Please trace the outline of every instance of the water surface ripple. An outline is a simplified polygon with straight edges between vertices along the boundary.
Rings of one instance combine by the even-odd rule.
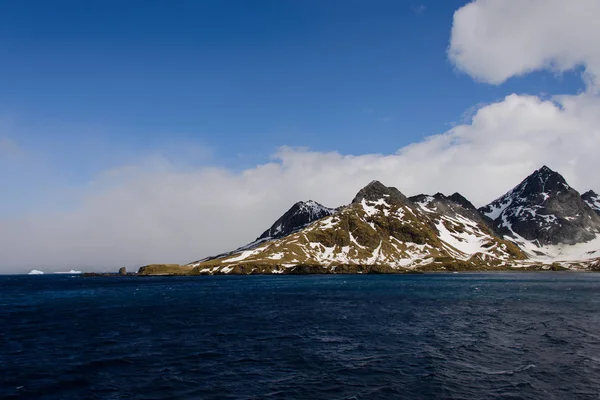
[[[600,274],[552,273],[526,273],[522,274],[441,274],[389,276],[265,276],[80,278],[64,276],[5,276],[0,278],[0,397],[31,399],[378,399],[600,399]]]

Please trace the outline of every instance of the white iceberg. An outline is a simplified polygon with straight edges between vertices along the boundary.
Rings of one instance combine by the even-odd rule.
[[[43,275],[44,273],[44,272],[39,270],[33,269],[32,271],[27,274],[30,275]]]

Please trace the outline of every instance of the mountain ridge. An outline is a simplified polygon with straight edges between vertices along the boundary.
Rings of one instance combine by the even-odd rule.
[[[458,191],[449,196],[440,193],[407,197],[395,187],[388,187],[377,181],[372,181],[360,190],[348,205],[332,209],[311,200],[296,203],[254,242],[230,252],[194,262],[181,267],[183,274],[319,273],[390,273],[457,270],[546,269],[592,269],[600,266],[600,215],[590,205],[600,204],[599,196],[591,191],[581,195],[567,184],[562,175],[544,166],[531,174],[515,187],[489,204],[478,209]],[[149,274],[150,269],[142,267],[139,272]]]

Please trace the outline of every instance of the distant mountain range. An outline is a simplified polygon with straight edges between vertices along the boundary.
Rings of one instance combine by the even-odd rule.
[[[359,191],[350,204],[336,209],[328,208],[314,201],[298,202],[253,242],[236,250],[181,266],[150,265],[140,268],[139,274],[266,274],[345,273],[388,273],[473,270],[550,269],[600,270],[600,197],[593,190],[580,195],[560,174],[545,166],[530,175],[509,192],[487,205],[478,209],[459,193],[446,196],[440,193],[432,195],[423,194],[407,198],[398,189],[373,181]]]

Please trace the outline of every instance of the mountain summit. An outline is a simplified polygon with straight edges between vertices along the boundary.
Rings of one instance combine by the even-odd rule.
[[[335,209],[328,208],[314,201],[310,200],[296,203],[268,229],[259,236],[257,240],[275,239],[284,237],[306,226],[315,221],[335,213]]]
[[[537,246],[580,243],[592,240],[600,230],[600,218],[585,202],[577,191],[568,185],[565,179],[558,173],[544,166],[525,178],[521,183],[504,195],[486,206],[479,209],[481,213],[494,221],[494,227],[499,233],[518,240],[522,239],[535,243]]]
[[[360,190],[354,198],[352,204],[360,203],[364,201],[377,201],[381,199],[385,199],[392,202],[400,204],[404,204],[408,203],[407,197],[394,187],[388,187],[376,180],[371,182],[366,186]]]

